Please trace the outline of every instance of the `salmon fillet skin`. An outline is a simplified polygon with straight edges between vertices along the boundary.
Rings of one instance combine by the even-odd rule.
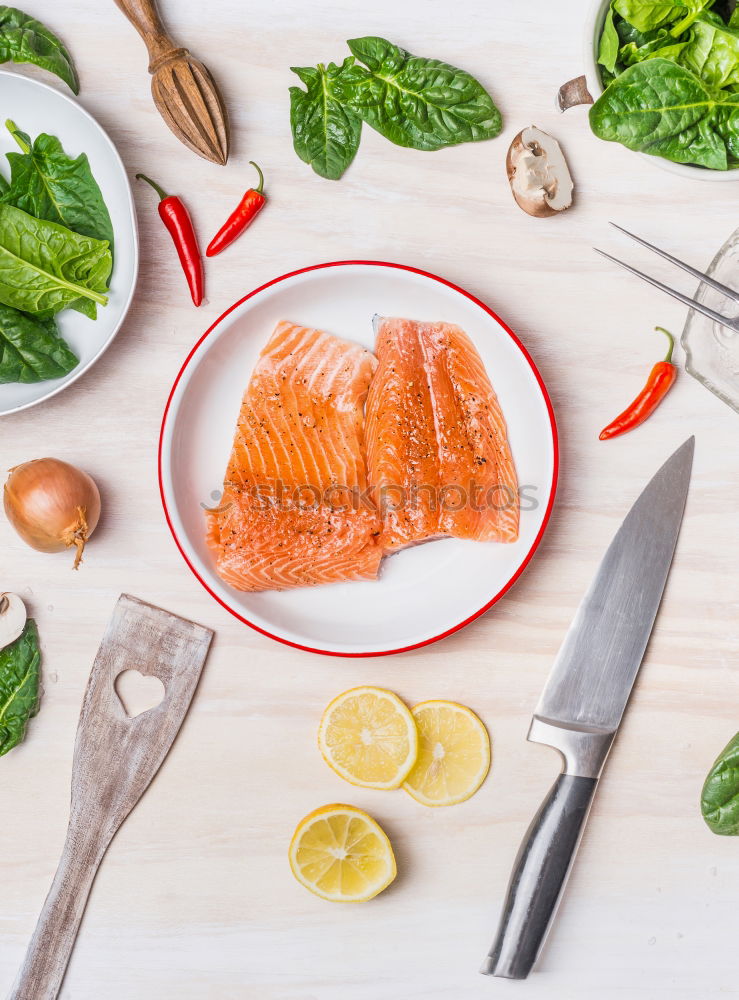
[[[369,497],[364,446],[364,404],[377,361],[368,350],[316,329],[280,322],[259,358],[243,398],[220,505],[206,513],[208,545],[216,561],[217,572],[226,583],[241,591],[276,590],[377,577],[382,555],[380,518]]]
[[[480,541],[516,542],[519,530],[519,501],[517,477],[501,407],[477,350],[462,328],[446,323],[427,323],[398,318],[376,318],[376,352],[379,364],[369,390],[366,414],[366,441],[369,478],[372,494],[383,523],[383,547],[390,552],[434,538],[449,536]]]

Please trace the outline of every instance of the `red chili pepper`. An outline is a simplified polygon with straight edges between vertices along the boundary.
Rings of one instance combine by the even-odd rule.
[[[161,196],[158,208],[159,214],[173,241],[195,305],[199,306],[203,300],[204,286],[203,264],[196,236],[190,215],[186,207],[179,197],[167,195],[159,185],[141,172],[135,176],[147,183]]]
[[[644,388],[626,410],[622,413],[600,433],[600,440],[605,440],[618,436],[631,430],[643,423],[654,411],[666,395],[674,383],[677,375],[677,367],[671,362],[674,346],[674,337],[661,326],[654,329],[664,333],[669,338],[669,349],[665,359],[654,366]]]
[[[247,190],[238,205],[212,240],[206,250],[207,257],[213,257],[226,248],[240,236],[250,224],[263,207],[266,201],[266,197],[263,192],[264,180],[262,171],[254,161],[249,161],[257,170],[259,177],[258,187]]]

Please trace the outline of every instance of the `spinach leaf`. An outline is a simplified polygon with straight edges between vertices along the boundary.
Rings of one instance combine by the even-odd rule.
[[[620,42],[619,36],[614,23],[614,12],[612,4],[607,12],[600,40],[598,56],[598,63],[605,68],[608,73],[613,74],[615,69],[619,54]]]
[[[602,85],[604,89],[609,85],[612,80],[616,78],[617,72],[612,73],[608,71],[605,67],[601,67],[599,73]]]
[[[715,24],[720,27],[725,27],[728,23],[729,17],[724,18],[720,13],[714,10],[705,9],[699,13],[698,17],[702,20]]]
[[[60,77],[76,95],[79,91],[79,82],[70,54],[60,39],[41,23],[18,9],[0,4],[0,62],[32,63]]]
[[[291,87],[291,122],[295,151],[322,176],[337,180],[353,160],[359,144],[363,121],[398,145],[424,150],[434,150],[464,142],[487,139],[499,134],[502,126],[500,114],[484,88],[469,74],[443,62],[415,57],[382,38],[368,36],[347,42],[353,54],[339,66],[333,64],[293,69],[307,88]],[[366,66],[356,65],[357,58]]]
[[[664,37],[667,33],[667,29],[654,29],[643,32],[639,31],[632,25],[617,14],[614,15],[614,22],[622,46],[628,45],[632,43],[638,48],[643,46],[661,36]]]
[[[713,0],[663,0],[614,0],[614,9],[635,28],[643,32],[658,28],[673,23],[672,34],[676,37],[689,26],[701,11],[713,5]]]
[[[703,788],[701,800],[702,815],[710,829],[716,834],[730,836],[739,836],[739,732],[721,754],[710,771]]]
[[[679,61],[681,54],[690,43],[690,39],[676,41],[666,29],[658,29],[654,38],[638,46],[633,41],[621,47],[619,54],[619,59],[624,68],[651,58],[664,58],[674,61]]]
[[[79,308],[81,301],[105,305],[108,298],[104,295],[112,264],[112,258],[107,242],[80,235],[49,221],[39,220],[15,207],[0,202],[0,302],[25,312],[47,317],[66,307]]]
[[[351,52],[371,71],[344,83],[333,91],[369,125],[397,145],[423,150],[434,150],[465,142],[489,139],[499,134],[502,124],[500,113],[480,83],[467,73],[441,61],[416,57],[382,38],[370,36],[347,41]]]
[[[9,190],[9,183],[4,176],[0,173],[0,198]]]
[[[34,383],[62,377],[74,369],[80,361],[59,334],[54,319],[41,320],[4,305],[0,305],[0,383]]]
[[[721,89],[733,84],[739,83],[739,30],[728,27],[720,22],[717,24],[707,19],[701,18],[693,23],[690,40],[679,56],[679,62],[697,75],[707,84],[717,89]]]
[[[662,156],[675,162],[691,163],[715,169],[728,169],[727,144],[733,156],[735,151],[739,95],[721,95],[708,88],[689,70],[665,59],[655,58],[630,67],[614,80],[590,109],[590,124],[595,135],[607,141],[617,141],[631,149]]]
[[[730,167],[736,166],[733,161],[739,159],[739,93],[726,93],[723,99],[716,109],[716,128],[726,144]]]
[[[0,650],[0,757],[23,741],[28,720],[38,712],[40,653],[35,622],[29,618],[22,634],[14,643]]]
[[[291,124],[295,151],[303,161],[310,164],[316,173],[328,179],[339,179],[353,160],[359,146],[362,124],[361,119],[334,96],[332,87],[339,79],[356,75],[361,68],[354,65],[354,58],[348,57],[341,66],[331,63],[326,67],[293,67],[292,70],[306,86],[307,90],[296,87],[290,87],[291,109]]]
[[[5,124],[23,152],[7,154],[11,170],[10,188],[2,195],[2,200],[38,218],[57,223],[82,235],[108,241],[112,252],[113,242],[112,223],[100,189],[92,173],[87,156],[83,153],[74,159],[66,155],[58,138],[45,134],[40,134],[32,144],[29,136],[19,130],[11,120]]]

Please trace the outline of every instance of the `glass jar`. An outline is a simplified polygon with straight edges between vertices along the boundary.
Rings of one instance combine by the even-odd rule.
[[[686,370],[739,413],[739,333],[710,319],[691,309],[688,313],[680,342],[686,354]],[[708,274],[729,287],[739,291],[739,229],[737,229],[718,252],[707,270]],[[739,303],[728,299],[701,281],[694,298],[730,318],[739,318]]]

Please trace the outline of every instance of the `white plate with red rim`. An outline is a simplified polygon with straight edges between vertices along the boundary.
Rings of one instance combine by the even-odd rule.
[[[4,153],[21,151],[3,124],[6,118],[13,120],[19,129],[35,139],[42,132],[58,137],[67,155],[74,157],[86,152],[94,176],[100,188],[111,218],[115,239],[113,268],[106,307],[98,307],[96,321],[70,309],[62,310],[56,317],[59,331],[80,360],[79,364],[64,377],[37,383],[23,384],[14,383],[0,384],[0,417],[35,405],[59,393],[86,372],[106,350],[122,325],[131,303],[137,279],[139,258],[137,225],[133,197],[125,168],[111,139],[94,118],[71,97],[40,81],[0,69],[0,89],[2,93],[2,116],[0,120],[0,170],[7,179],[11,173]]]
[[[419,647],[447,636],[488,610],[516,581],[534,554],[546,527],[554,499],[558,467],[557,431],[550,400],[534,363],[514,334],[490,308],[462,289],[434,275],[401,265],[368,261],[345,261],[318,265],[284,275],[251,292],[223,314],[193,348],[176,379],[163,418],[159,455],[160,488],[166,517],[175,540],[188,565],[210,595],[245,624],[274,639],[308,651],[340,656],[388,655]],[[205,541],[204,508],[217,504],[243,394],[259,353],[280,319],[318,328],[373,349],[372,315],[377,314],[456,323],[468,333],[478,349],[502,405],[523,497],[519,540],[512,545],[445,539],[413,547],[384,559],[379,579],[278,592],[241,593],[220,580]]]

